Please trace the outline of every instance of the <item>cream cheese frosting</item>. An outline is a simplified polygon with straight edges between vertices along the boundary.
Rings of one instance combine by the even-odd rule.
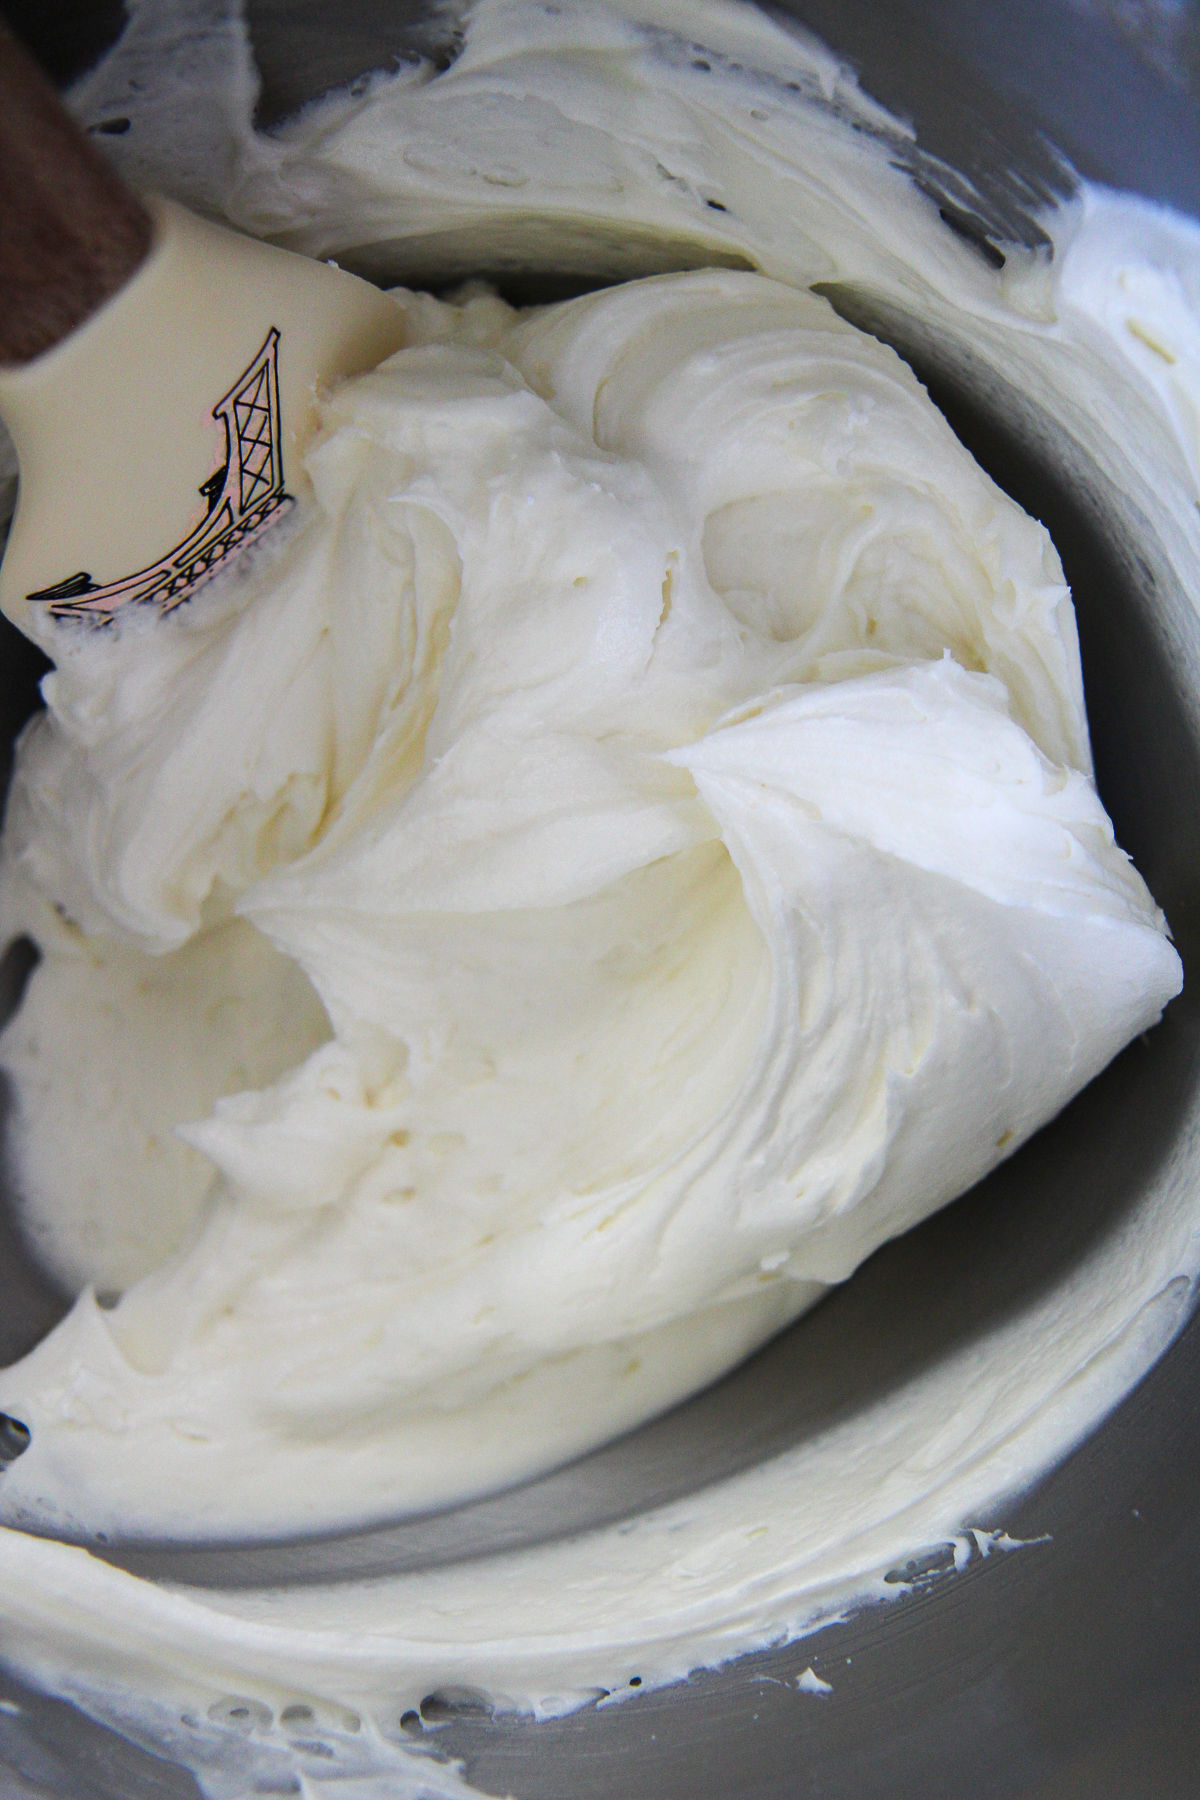
[[[1179,964],[1149,893],[1117,845],[1092,783],[1071,603],[1050,541],[972,463],[896,354],[839,319],[827,302],[751,272],[663,275],[522,316],[496,300],[407,302],[408,347],[330,398],[311,470],[315,516],[234,594],[162,625],[72,643],[19,759],[6,848],[14,890],[30,884],[62,914],[8,1048],[33,1216],[58,1221],[53,1147],[86,1133],[95,1244],[67,1240],[67,1263],[89,1282],[70,1318],[0,1381],[0,1403],[34,1433],[0,1491],[8,1518],[179,1536],[326,1527],[455,1499],[560,1461],[696,1388],[849,1274],[874,1248],[962,1191],[1062,1107],[1179,989]],[[125,1246],[154,1240],[128,1213],[136,1195],[162,1235],[158,1188],[172,1185],[170,1142],[138,1193],[144,1134],[112,1130],[103,1167],[88,1118],[63,1117],[61,1068],[119,1069],[117,1087],[154,1091],[160,1065],[188,1061],[189,1022],[235,984],[230,954],[254,971],[246,1010],[289,1025],[273,1046],[286,1074],[247,1088],[240,1032],[207,1041],[210,1116],[175,1118],[188,1178],[198,1151],[216,1175],[192,1212],[174,1197],[179,1247],[101,1311],[93,1290],[122,1280]],[[332,1030],[313,1048],[313,1003],[290,1004],[301,969]]]
[[[690,267],[525,313],[478,289],[447,303],[404,290],[408,347],[330,398],[310,461],[314,506],[240,578],[153,630],[56,640],[47,711],[24,739],[5,835],[4,927],[32,934],[44,956],[1,1047],[21,1100],[15,1140],[31,1237],[80,1298],[58,1331],[0,1379],[0,1406],[31,1423],[33,1444],[0,1481],[4,1517],[70,1533],[250,1534],[332,1526],[444,1501],[545,1468],[694,1390],[1013,1150],[1162,1010],[1181,978],[1159,911],[1117,845],[1093,785],[1071,604],[1050,539],[975,467],[896,354],[842,321],[812,285],[903,320],[1080,471],[1173,590],[1195,583],[1197,233],[1180,220],[1089,189],[1052,224],[1056,253],[987,268],[891,163],[885,120],[828,55],[742,7],[621,6],[479,5],[451,70],[402,72],[261,139],[235,107],[237,26],[211,35],[218,103],[195,114],[224,150],[177,162],[176,193],[295,246],[426,281],[535,262],[607,277]],[[1160,1348],[1178,1321],[1195,1255],[1191,1188],[1168,1178],[1154,1216],[1094,1257],[1045,1307],[791,1454],[624,1527],[464,1567],[261,1595],[156,1589],[69,1547],[0,1531],[0,1557],[24,1572],[0,1603],[0,1643],[26,1669],[105,1716],[257,1695],[262,1756],[284,1756],[288,1696],[353,1707],[394,1780],[391,1711],[441,1683],[475,1683],[507,1705],[553,1713],[639,1672],[650,1683],[796,1632],[1072,1443]],[[100,117],[155,24],[135,7],[126,50],[76,98]],[[152,96],[124,151],[132,172],[168,174]],[[70,1082],[79,1143],[65,1142],[59,1097]]]

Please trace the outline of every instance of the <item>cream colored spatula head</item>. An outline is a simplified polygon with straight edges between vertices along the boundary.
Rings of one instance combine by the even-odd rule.
[[[306,488],[300,454],[315,425],[317,396],[338,378],[369,368],[401,345],[401,312],[383,293],[350,274],[203,221],[161,199],[138,200],[123,187],[16,44],[0,32],[0,414],[14,441],[19,463],[19,498],[0,572],[0,609],[24,632],[49,648],[56,626],[72,618],[105,625],[128,610],[166,612],[190,601],[202,585],[288,512]]]

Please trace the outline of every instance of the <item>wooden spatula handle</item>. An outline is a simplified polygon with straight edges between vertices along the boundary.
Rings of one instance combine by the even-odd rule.
[[[154,231],[150,217],[63,108],[49,82],[13,37],[0,25],[0,364],[28,363],[67,336],[122,287],[147,254]]]

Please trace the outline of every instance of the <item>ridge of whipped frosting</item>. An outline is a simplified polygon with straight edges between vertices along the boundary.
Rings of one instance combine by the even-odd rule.
[[[989,269],[890,163],[885,121],[828,54],[740,7],[596,6],[479,5],[468,14],[465,51],[442,75],[415,68],[323,104],[270,140],[252,134],[237,19],[206,7],[214,105],[191,108],[197,143],[176,192],[293,246],[427,278],[556,257],[602,275],[721,261],[757,267],[662,277],[523,316],[483,293],[450,305],[406,294],[410,348],[332,397],[311,466],[320,513],[181,630],[64,655],[13,795],[5,924],[37,936],[46,958],[4,1043],[23,1089],[87,992],[109,999],[115,1067],[161,1056],[164,1009],[191,1008],[204,1047],[189,1089],[131,1127],[183,1174],[157,1236],[89,1217],[82,1173],[77,1205],[38,1205],[53,1160],[23,1125],[33,1236],[65,1275],[125,1293],[114,1309],[85,1292],[65,1326],[0,1382],[0,1405],[33,1419],[34,1443],[0,1487],[6,1513],[91,1531],[124,1521],[171,1528],[288,1521],[255,1459],[323,1456],[313,1420],[361,1426],[348,1470],[370,1517],[385,1503],[387,1457],[371,1460],[380,1394],[395,1395],[388,1280],[412,1297],[406,1452],[416,1501],[445,1481],[450,1434],[428,1395],[460,1408],[458,1491],[551,1462],[688,1392],[801,1310],[880,1241],[974,1181],[1155,1017],[1179,981],[1157,909],[1119,849],[1093,790],[1070,604],[1050,541],[969,462],[900,360],[802,290],[840,287],[897,314],[1077,465],[1173,589],[1195,592],[1197,230],[1145,204],[1087,189],[1048,224],[1056,250]],[[280,1716],[296,1700],[355,1714],[360,1778],[395,1783],[410,1765],[394,1719],[433,1688],[467,1686],[544,1717],[640,1678],[647,1687],[803,1631],[1066,1451],[1145,1368],[1179,1324],[1195,1262],[1195,1199],[1170,1172],[1139,1218],[1034,1310],[797,1449],[649,1515],[539,1549],[371,1581],[255,1593],[157,1588],[69,1546],[0,1530],[0,1641],[17,1666],[101,1716],[160,1733],[220,1792],[222,1757],[314,1774]],[[473,1261],[495,1222],[506,1170],[538,1170],[545,1074],[527,1039],[608,1071],[612,1108],[557,1120],[551,1149],[575,1159],[554,1253],[577,1285],[562,1308],[520,1192],[507,1315],[479,1320]],[[458,1285],[437,1287],[421,1247],[339,1326],[326,1303],[344,1251],[320,1214],[331,1181],[365,1243],[384,1209],[430,1203]],[[517,1102],[488,1113],[489,1043],[448,1038],[466,965],[519,1051],[505,1067]],[[664,1124],[656,982],[682,983],[691,1084]],[[199,781],[163,826],[162,695],[180,696]],[[236,1505],[203,1487],[206,1432],[244,1405]],[[86,116],[113,108],[156,9],[135,8],[127,44],[75,96]],[[284,1258],[306,1308],[290,1359],[271,1361],[270,1276]],[[171,187],[152,98],[117,147],[131,169]],[[581,596],[547,644],[534,568],[553,567]],[[513,958],[546,966],[548,894],[564,927],[554,984],[512,986]],[[871,546],[896,517],[918,519],[895,590]],[[819,542],[832,565],[820,606],[787,573]],[[884,947],[910,986],[869,995],[860,962]],[[352,546],[366,577],[333,608],[326,570]],[[865,1079],[840,1021],[851,996],[875,1050]],[[220,1723],[230,1693],[253,1698],[253,1742]],[[242,758],[236,797],[212,780],[214,743]],[[781,1001],[798,970],[820,971],[800,1020]],[[619,1016],[596,1009],[597,969],[623,984]],[[202,1019],[215,968],[237,968],[221,1009]],[[135,1217],[152,1218],[155,1171],[129,1189]],[[957,1122],[953,1155],[924,1135],[938,1113]],[[142,996],[136,971],[152,963],[178,990]],[[500,920],[505,958],[492,969],[481,929]],[[471,1140],[480,1118],[503,1153],[488,1165]],[[83,741],[104,779],[69,782]],[[881,464],[866,448],[865,417],[894,444]],[[407,911],[403,965],[379,953]],[[404,608],[372,604],[403,568]],[[196,1107],[181,1141],[166,1131],[176,1105]],[[954,569],[929,568],[926,520]],[[388,1028],[400,1003],[415,1024],[402,1047]],[[525,754],[531,716],[555,756]],[[197,1400],[181,1433],[175,1374]],[[481,671],[473,625],[503,657]],[[914,442],[933,479],[908,474]]]

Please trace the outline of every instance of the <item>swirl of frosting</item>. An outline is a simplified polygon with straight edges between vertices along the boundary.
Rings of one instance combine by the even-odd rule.
[[[962,1192],[1060,1109],[1180,988],[1180,967],[1150,894],[1118,846],[1092,782],[1072,605],[1050,538],[978,469],[900,359],[812,296],[754,274],[720,270],[647,279],[525,314],[480,291],[453,305],[406,294],[407,348],[330,396],[310,460],[314,506],[247,574],[154,628],[70,642],[22,751],[6,841],[5,921],[31,931],[44,955],[3,1051],[22,1098],[17,1140],[32,1230],[81,1297],[63,1325],[0,1380],[0,1396],[34,1431],[0,1496],[6,1515],[179,1533],[333,1524],[454,1498],[547,1466],[642,1419],[726,1369],[894,1235]],[[49,1103],[75,1069],[73,1124]]]

